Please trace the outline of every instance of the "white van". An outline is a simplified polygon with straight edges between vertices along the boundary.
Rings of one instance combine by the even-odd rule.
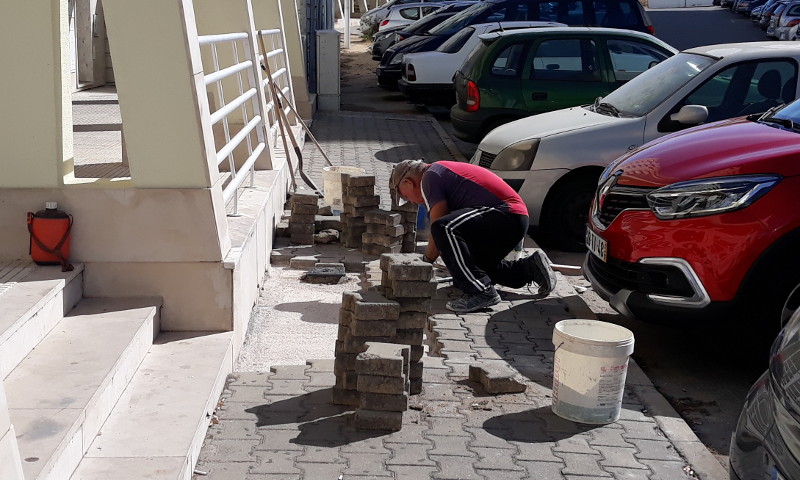
[[[551,246],[566,251],[582,251],[589,208],[600,174],[607,165],[622,154],[669,133],[702,123],[762,112],[796,97],[800,58],[800,44],[781,42],[750,42],[698,47],[686,50],[656,65],[592,104],[527,117],[496,128],[484,137],[471,161],[492,170],[518,191],[528,207],[530,220],[538,239]]]

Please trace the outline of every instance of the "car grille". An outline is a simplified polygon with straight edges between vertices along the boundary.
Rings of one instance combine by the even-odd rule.
[[[622,211],[630,209],[648,209],[649,207],[646,196],[654,188],[644,187],[635,187],[619,185],[614,185],[605,197],[602,204],[602,208],[597,216],[597,220],[606,227],[610,225],[613,221]]]
[[[480,166],[486,168],[490,168],[497,154],[493,154],[482,151],[480,156],[479,163]]]
[[[667,295],[681,297],[692,297],[694,292],[690,284],[681,270],[675,266],[626,262],[609,256],[608,262],[604,262],[590,253],[588,257],[589,268],[591,272],[604,287],[614,292],[625,289],[648,294]]]

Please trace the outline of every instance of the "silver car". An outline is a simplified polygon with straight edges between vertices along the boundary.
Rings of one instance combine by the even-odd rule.
[[[800,0],[789,4],[783,11],[779,17],[774,30],[774,36],[781,40],[795,40],[794,35],[797,29],[792,29],[800,23]]]

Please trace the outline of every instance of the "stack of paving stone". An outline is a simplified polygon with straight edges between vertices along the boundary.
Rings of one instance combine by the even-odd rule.
[[[404,235],[405,229],[401,223],[402,219],[402,215],[396,212],[377,209],[366,212],[365,218],[367,231],[362,235],[362,242],[361,251],[366,255],[370,255],[379,256],[385,253],[400,253],[404,239]]]
[[[336,404],[358,407],[360,397],[358,391],[358,373],[356,369],[356,357],[367,349],[367,342],[375,342],[394,343],[400,311],[400,303],[388,299],[377,291],[361,291],[359,292],[344,292],[340,311],[338,335],[335,348],[334,372],[336,379],[332,394],[332,401]]]
[[[421,394],[422,386],[423,365],[421,361],[424,351],[424,331],[429,313],[432,297],[436,291],[437,285],[433,278],[433,266],[422,259],[420,254],[385,254],[380,257],[381,279],[381,286],[385,297],[398,303],[399,313],[396,333],[392,343],[410,345],[410,364],[409,377],[411,394]]]
[[[360,248],[362,244],[362,235],[367,231],[365,216],[367,212],[377,208],[380,203],[380,197],[374,193],[375,181],[375,175],[357,174],[346,174],[341,174],[343,211],[340,216],[342,227],[341,241],[342,245],[348,248]]]
[[[359,396],[359,405],[355,412],[355,424],[357,428],[398,431],[402,428],[403,413],[408,409],[409,383],[409,347],[405,345],[369,342],[365,352],[358,354],[355,367],[358,374],[357,389]]]
[[[315,219],[319,209],[319,196],[315,194],[296,193],[291,196],[290,203],[290,213],[288,229],[290,236],[290,241],[293,244],[306,245],[314,245],[315,223]]]
[[[392,200],[391,210],[401,215],[402,219],[401,224],[404,228],[404,232],[402,240],[400,252],[405,253],[412,253],[416,251],[416,236],[418,215],[420,207],[416,204],[408,202],[401,206],[397,204],[396,197],[396,192],[392,192],[391,196]]]

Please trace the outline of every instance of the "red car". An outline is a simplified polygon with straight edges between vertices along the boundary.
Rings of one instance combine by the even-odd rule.
[[[589,247],[583,272],[596,291],[621,313],[647,321],[672,322],[678,320],[701,321],[738,319],[769,326],[763,330],[777,331],[783,308],[791,308],[789,294],[800,281],[800,101],[761,114],[709,124],[660,138],[616,160],[602,173],[590,212],[585,244]]]

